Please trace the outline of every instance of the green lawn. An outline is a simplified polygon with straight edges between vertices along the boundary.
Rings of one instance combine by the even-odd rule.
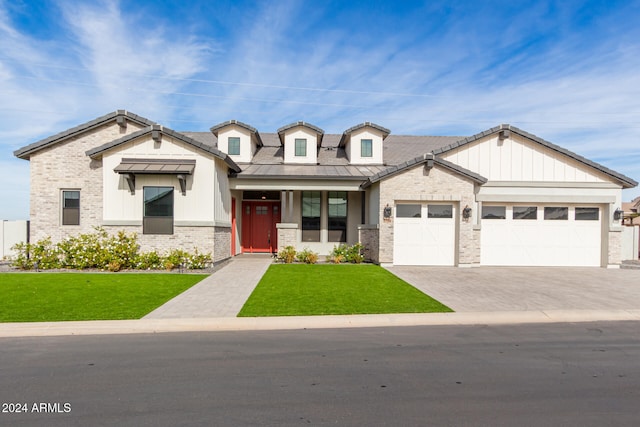
[[[103,274],[81,273],[0,273],[0,322],[28,322],[119,319],[138,319],[203,279],[207,275],[177,274]]]
[[[322,264],[317,265],[295,264],[277,264],[270,267],[238,315],[242,317],[347,314],[450,312],[452,310],[406,283],[381,267],[374,265],[344,265]]]

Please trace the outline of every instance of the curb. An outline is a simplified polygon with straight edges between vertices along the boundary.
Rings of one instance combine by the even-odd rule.
[[[136,334],[194,332],[253,331],[288,330],[352,328],[415,326],[501,325],[510,324],[557,323],[592,322],[601,321],[640,321],[640,308],[630,310],[559,310],[487,312],[470,312],[414,314],[368,315],[346,315],[245,318],[230,317],[218,318],[158,319],[126,320],[84,321],[29,323],[8,323],[0,324],[0,338],[20,337],[72,336],[123,334]]]

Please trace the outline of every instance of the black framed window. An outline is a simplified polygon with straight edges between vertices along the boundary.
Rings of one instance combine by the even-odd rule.
[[[347,191],[330,191],[328,194],[328,242],[346,242],[347,240]]]
[[[506,219],[506,206],[487,206],[483,205],[482,210],[482,219]]]
[[[240,138],[238,137],[229,137],[228,140],[228,154],[233,155],[240,155]]]
[[[62,193],[62,225],[79,225],[80,221],[80,190],[63,190]]]
[[[568,220],[568,207],[544,207],[544,220]]]
[[[302,241],[309,242],[320,242],[320,226],[321,204],[321,191],[302,191]]]
[[[513,206],[513,220],[537,220],[537,206]]]
[[[143,229],[143,234],[173,234],[174,208],[174,187],[144,187],[144,206]]]

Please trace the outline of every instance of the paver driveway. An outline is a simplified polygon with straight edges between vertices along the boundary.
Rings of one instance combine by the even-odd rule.
[[[394,266],[388,267],[389,271],[458,312],[518,311],[537,310],[613,310],[640,309],[640,269],[569,268],[553,267],[485,267],[471,268]]]

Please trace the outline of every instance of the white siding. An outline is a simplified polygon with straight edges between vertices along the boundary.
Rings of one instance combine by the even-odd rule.
[[[318,135],[310,129],[300,126],[290,129],[285,132],[284,143],[284,153],[285,163],[313,164],[317,164],[317,147]],[[307,145],[306,156],[295,156],[295,139],[306,139]]]
[[[215,181],[213,186],[214,192],[214,216],[216,225],[231,225],[231,196],[226,166],[222,160],[216,158],[215,163]]]
[[[605,182],[609,180],[603,174],[564,155],[520,136],[512,134],[512,137],[501,141],[496,135],[464,146],[444,154],[443,158],[465,168],[475,172],[485,177],[490,181],[516,181],[579,182]]]
[[[174,197],[174,217],[176,221],[201,222],[212,223],[214,219],[214,192],[210,190],[213,183],[216,165],[212,157],[202,154],[195,149],[183,143],[164,136],[160,144],[156,143],[149,136],[129,143],[125,146],[103,154],[103,192],[104,196],[103,215],[103,222],[141,222],[143,211],[143,186],[172,186],[176,189]],[[187,188],[186,195],[182,195],[177,177],[173,175],[136,175],[136,192],[132,195],[123,177],[112,170],[121,163],[122,158],[174,159],[178,158],[195,159],[196,163],[193,175],[187,177]]]
[[[257,148],[257,145],[251,136],[251,134],[248,130],[236,125],[229,125],[220,130],[219,131],[217,136],[218,140],[218,149],[223,152],[228,154],[228,141],[230,137],[236,137],[240,138],[240,155],[229,155],[235,162],[242,163],[250,163]]]
[[[346,154],[351,164],[383,164],[383,141],[381,133],[370,128],[365,127],[352,133],[346,146]],[[368,139],[372,140],[372,157],[361,157],[361,139]]]

